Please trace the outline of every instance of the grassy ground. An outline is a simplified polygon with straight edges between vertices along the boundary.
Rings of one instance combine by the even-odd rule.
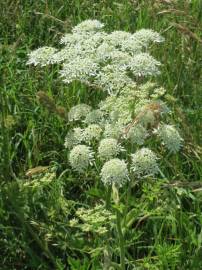
[[[201,63],[202,57],[202,1],[198,0],[188,1],[159,1],[155,0],[139,1],[119,0],[115,1],[73,0],[68,1],[58,0],[53,1],[5,0],[0,2],[0,102],[1,106],[0,155],[0,173],[1,184],[0,217],[2,221],[0,227],[0,251],[3,257],[0,269],[68,269],[67,264],[71,265],[71,269],[100,269],[96,265],[96,260],[82,257],[75,242],[68,234],[62,221],[56,217],[60,211],[53,208],[51,217],[44,217],[43,211],[48,208],[51,213],[51,203],[57,205],[59,209],[61,204],[57,201],[60,191],[60,187],[64,185],[65,195],[64,199],[72,200],[77,196],[85,202],[85,195],[80,195],[82,188],[75,192],[79,186],[67,181],[61,180],[45,193],[45,199],[40,194],[32,198],[30,194],[20,194],[18,184],[25,176],[27,169],[42,165],[56,165],[59,175],[66,169],[66,153],[63,146],[64,140],[67,130],[67,126],[63,120],[52,114],[40,106],[36,99],[36,93],[40,90],[45,91],[56,100],[57,105],[61,105],[68,109],[74,104],[80,101],[84,102],[90,99],[93,104],[99,98],[98,94],[88,95],[81,89],[79,96],[76,85],[70,87],[65,85],[58,80],[56,67],[44,70],[31,68],[26,65],[27,54],[30,50],[46,45],[56,45],[61,36],[79,22],[88,18],[96,18],[105,23],[109,31],[119,29],[133,32],[137,29],[144,28],[151,28],[162,33],[166,40],[164,44],[157,48],[153,48],[153,53],[157,59],[163,63],[162,72],[158,79],[159,84],[165,87],[168,93],[167,98],[169,105],[175,112],[176,119],[180,124],[185,141],[183,151],[180,156],[166,157],[166,165],[163,170],[167,178],[171,181],[179,181],[184,183],[182,187],[170,190],[168,197],[176,203],[167,219],[150,219],[140,227],[139,234],[146,232],[142,238],[137,232],[137,243],[130,255],[132,261],[145,265],[140,269],[202,269],[202,229],[202,194],[200,189],[202,172],[201,156],[202,92]],[[147,187],[159,199],[158,188]],[[52,235],[55,245],[47,240],[48,234]],[[158,259],[163,263],[152,268]],[[68,260],[68,254],[73,257]],[[156,207],[151,203],[149,207]],[[169,262],[165,258],[171,258]],[[82,263],[78,264],[79,259]],[[50,218],[51,222],[46,220]]]

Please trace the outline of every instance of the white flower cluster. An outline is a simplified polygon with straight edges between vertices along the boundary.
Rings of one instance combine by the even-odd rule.
[[[123,149],[116,139],[111,138],[101,139],[98,149],[98,154],[100,158],[104,160],[108,160],[112,158],[117,156],[120,151],[123,151]]]
[[[66,147],[70,149],[76,145],[83,143],[92,145],[94,149],[94,155],[101,163],[105,161],[101,171],[101,176],[102,180],[105,185],[113,183],[120,187],[129,179],[128,176],[126,162],[117,158],[120,153],[126,158],[131,151],[126,147],[127,151],[124,150],[122,143],[127,145],[127,140],[136,145],[143,145],[146,139],[153,136],[157,133],[164,143],[167,148],[173,152],[178,148],[177,142],[181,142],[175,130],[168,125],[160,124],[161,116],[165,114],[169,111],[165,103],[155,98],[152,100],[150,95],[158,89],[154,84],[148,83],[145,86],[135,87],[133,91],[130,89],[122,91],[119,96],[109,96],[98,105],[99,109],[92,110],[85,104],[80,104],[81,110],[78,104],[70,110],[71,119],[81,119],[82,116],[87,116],[80,124],[82,128],[78,127],[73,129],[66,138],[65,143]],[[130,170],[138,178],[143,177],[154,176],[159,172],[156,155],[152,151],[147,148],[142,148],[132,155],[132,162]],[[144,95],[140,96],[136,96],[136,92],[143,88]],[[71,162],[73,169],[79,163],[75,162]],[[156,125],[159,126],[156,132],[154,128]],[[88,165],[81,167],[87,169]]]
[[[129,180],[127,165],[124,160],[121,160],[117,158],[107,161],[103,166],[101,172],[101,179],[104,184],[105,185],[109,185],[114,184],[119,187],[120,187],[124,184]]]
[[[71,33],[66,34],[61,40],[61,44],[65,45],[60,51],[54,48],[44,47],[36,50],[30,53],[29,56],[28,64],[40,65],[42,66],[57,63],[63,63],[60,73],[65,83],[69,83],[78,80],[86,84],[93,84],[111,94],[118,92],[124,88],[133,85],[134,80],[130,78],[128,70],[130,71],[136,76],[153,76],[159,74],[159,69],[160,63],[153,58],[148,52],[148,47],[151,42],[162,42],[163,38],[158,33],[148,29],[140,30],[133,34],[122,31],[115,31],[108,34],[103,30],[104,24],[96,20],[87,20],[82,22],[73,28]]]
[[[74,33],[77,32],[75,33],[91,32],[95,32],[102,29],[104,26],[105,25],[97,20],[86,20],[82,22],[73,28],[72,32]]]
[[[169,151],[173,152],[174,153],[178,152],[182,144],[183,139],[181,137],[179,134],[179,133],[175,128],[175,127],[171,125],[167,125],[163,124],[165,125],[160,125],[157,131],[158,136],[160,137],[163,143]]]
[[[88,146],[84,145],[76,145],[70,152],[69,157],[69,161],[73,169],[75,169],[77,172],[82,173],[87,170],[87,169],[92,163],[94,159],[94,154],[92,150]]]
[[[90,125],[86,128],[84,129],[83,133],[84,141],[88,143],[89,143],[94,140],[98,140],[97,141],[100,139],[102,131],[102,128],[97,124],[92,124]]]
[[[140,124],[139,124],[132,126],[129,130],[127,136],[131,141],[131,142],[135,144],[142,145],[144,144],[145,140],[148,136],[148,133],[145,127],[144,127]]]
[[[103,133],[104,137],[109,138],[119,139],[119,138],[123,133],[123,129],[124,127],[118,123],[116,124],[112,123],[114,124],[110,124],[108,122],[105,126],[104,135]]]
[[[53,56],[54,56],[57,51],[58,50],[52,47],[48,47],[46,46],[37,49],[33,51],[29,54],[29,59],[27,63],[28,64],[32,64],[36,66],[37,65],[45,66],[51,63],[51,60]]]
[[[75,57],[71,62],[64,64],[63,69],[60,73],[62,74],[60,75],[64,78],[63,80],[64,82],[69,83],[76,80],[79,80],[84,83],[88,82],[88,81],[90,77],[95,77],[96,74],[99,67],[98,66],[92,59],[84,59],[80,57]]]
[[[71,149],[71,148],[81,142],[80,138],[77,137],[75,133],[76,133],[74,128],[74,131],[70,130],[67,134],[65,138],[65,142],[64,144],[65,148]]]
[[[106,91],[111,95],[117,94],[119,90],[132,83],[132,81],[127,75],[127,74],[120,70],[118,70],[114,69],[112,65],[108,65],[104,67],[103,67],[102,71],[99,72],[96,78],[96,79],[95,83],[105,91]]]
[[[84,123],[89,124],[95,124],[95,123],[97,124],[101,122],[102,122],[103,116],[103,112],[101,110],[97,109],[98,110],[93,110],[89,112],[86,116],[85,121],[84,119]]]
[[[113,124],[117,122],[120,126],[128,123],[131,122],[132,118],[131,119],[132,110],[131,108],[133,107],[135,100],[133,95],[126,96],[122,93],[118,96],[110,96],[105,99],[105,101],[100,103],[100,109],[108,113],[110,120]]]
[[[140,30],[132,34],[124,31],[115,31],[110,33],[104,32],[104,24],[96,20],[85,20],[73,28],[72,32],[65,35],[60,42],[64,47],[60,50],[50,47],[42,47],[30,53],[28,63],[41,66],[59,63],[61,68],[60,73],[63,80],[68,84],[74,81],[80,81],[88,86],[104,90],[109,95],[94,108],[82,103],[72,107],[67,115],[72,127],[65,139],[65,146],[69,151],[69,163],[74,170],[80,173],[86,172],[93,163],[94,159],[97,164],[102,166],[100,177],[105,186],[113,184],[120,187],[129,180],[128,170],[137,177],[155,176],[159,171],[156,154],[149,149],[144,147],[132,155],[131,162],[127,162],[134,147],[132,144],[143,145],[148,137],[150,138],[157,133],[167,149],[175,153],[181,148],[182,139],[177,130],[172,126],[162,122],[169,112],[167,105],[159,99],[165,95],[165,89],[157,86],[152,81],[140,85],[138,77],[152,77],[159,74],[160,63],[149,54],[149,47],[151,43],[158,43],[164,40],[157,32],[147,29]],[[124,159],[118,159],[120,154]]]
[[[164,38],[158,33],[152,30],[148,29],[142,29],[140,30],[135,33],[134,32],[134,37],[143,44],[144,47],[146,47],[151,43],[153,42],[156,43],[164,42]]]
[[[158,87],[160,88],[155,88],[152,94],[151,93],[151,98],[156,99],[160,98],[161,97],[165,94],[166,90],[162,87]]]
[[[91,110],[91,107],[89,105],[85,104],[79,104],[77,105],[72,107],[69,112],[68,115],[69,122],[70,121],[74,121],[81,120],[81,119],[86,117]]]
[[[150,55],[147,53],[142,53],[135,55],[131,60],[129,66],[129,68],[135,76],[154,76],[159,74],[159,71],[158,66],[162,65]]]
[[[134,154],[132,154],[132,164],[131,168],[134,174],[138,177],[142,177],[153,176],[157,174],[158,174],[159,170],[157,163],[157,157],[154,152],[147,148],[143,148],[139,150]]]

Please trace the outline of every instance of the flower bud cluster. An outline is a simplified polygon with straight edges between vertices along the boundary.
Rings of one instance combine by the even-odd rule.
[[[128,181],[129,179],[128,171],[126,162],[117,158],[116,158],[108,161],[104,164],[101,170],[101,179],[104,184],[105,185],[109,185],[114,184],[120,187]]]
[[[123,151],[123,149],[116,139],[111,138],[101,139],[98,149],[98,154],[100,158],[104,160],[108,160],[112,158],[117,156],[119,153],[119,152]]]
[[[85,145],[77,145],[71,150],[69,156],[69,160],[70,164],[74,170],[80,173],[82,173],[87,170],[87,169],[92,163],[94,159],[94,154],[90,147],[89,147]]]
[[[133,172],[137,177],[141,177],[154,176],[157,174],[158,174],[159,170],[157,163],[157,157],[154,152],[147,148],[143,148],[139,150],[134,154],[132,154],[132,164],[131,168]]]
[[[161,125],[160,125],[157,131],[158,136],[159,136],[162,141],[162,142],[166,147],[169,151],[174,153],[178,152],[182,144],[183,139],[181,137],[179,133],[175,128],[175,127],[171,125],[167,125],[163,124]]]

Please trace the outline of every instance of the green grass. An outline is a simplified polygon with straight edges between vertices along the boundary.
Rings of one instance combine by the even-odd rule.
[[[60,37],[73,26],[84,19],[95,18],[105,22],[108,31],[117,29],[134,32],[136,29],[151,28],[162,33],[166,40],[164,44],[152,49],[155,56],[162,64],[162,72],[158,79],[158,83],[167,89],[169,106],[175,111],[175,117],[179,124],[185,139],[184,147],[180,155],[165,157],[163,172],[170,182],[177,181],[182,182],[182,187],[168,187],[163,190],[157,185],[143,185],[143,194],[137,191],[131,199],[130,206],[139,205],[132,218],[136,220],[127,236],[127,242],[133,241],[127,255],[129,261],[147,269],[202,269],[201,259],[202,255],[202,191],[192,191],[201,187],[202,167],[201,159],[202,93],[201,61],[202,57],[202,1],[166,1],[139,1],[119,0],[115,1],[73,0],[68,1],[58,0],[53,1],[5,0],[0,3],[0,101],[1,107],[0,128],[0,178],[1,182],[0,201],[0,252],[3,258],[0,269],[4,270],[13,269],[99,269],[97,259],[88,254],[84,256],[81,250],[86,249],[82,239],[78,239],[68,231],[67,220],[74,208],[72,201],[76,200],[85,203],[92,197],[93,190],[88,190],[90,183],[80,184],[67,166],[67,155],[63,145],[69,124],[55,115],[50,113],[37,102],[36,93],[40,90],[47,92],[59,104],[68,110],[73,104],[90,101],[94,105],[99,99],[102,93],[88,92],[81,85],[66,86],[57,77],[57,67],[43,69],[31,68],[26,65],[27,53],[36,48],[46,45],[56,45]],[[30,167],[55,165],[60,180],[48,187],[42,187],[40,192],[30,191],[21,192],[19,182],[24,181],[26,172]],[[140,221],[141,209],[146,209],[148,217]],[[154,209],[161,204],[161,214],[156,216]],[[180,24],[185,30],[179,29]],[[47,240],[49,235],[51,240]]]

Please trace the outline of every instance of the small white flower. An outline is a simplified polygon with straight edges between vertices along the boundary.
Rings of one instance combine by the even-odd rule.
[[[73,134],[75,139],[77,143],[77,144],[83,141],[84,139],[84,129],[83,129],[79,127],[73,129]]]
[[[179,133],[175,128],[175,127],[171,125],[167,125],[165,124],[163,125],[159,125],[161,126],[157,129],[157,133],[158,135],[161,139],[164,145],[165,145],[167,149],[174,153],[178,152],[182,144],[183,139],[181,137],[179,134]]]
[[[76,121],[86,117],[86,115],[90,112],[91,108],[89,105],[85,104],[81,104],[83,103],[79,104],[75,106],[73,106],[70,110],[68,114],[68,117],[69,121]]]
[[[106,38],[106,41],[111,45],[115,47],[119,47],[122,43],[123,40],[127,40],[130,36],[131,38],[131,33],[130,33],[123,31],[115,31],[111,32]]]
[[[74,45],[80,42],[81,38],[81,35],[77,33],[72,33],[74,34],[70,33],[65,34],[63,37],[62,36],[60,43],[62,44],[69,45],[71,45],[69,44]]]
[[[82,58],[79,56],[76,57],[69,62],[64,64],[63,68],[60,72],[61,76],[62,77],[64,82],[68,83],[68,84],[76,80],[82,81],[84,83],[88,82],[90,77],[95,77],[99,68],[98,66],[93,59],[89,58]]]
[[[128,39],[124,39],[121,44],[121,50],[124,51],[128,52],[131,55],[135,55],[141,53],[142,48],[143,46],[140,42],[135,39],[133,35],[131,35]]]
[[[114,48],[107,43],[105,42],[104,42],[97,48],[96,53],[96,59],[100,62],[105,62],[107,60],[111,59],[111,57],[114,51]]]
[[[101,30],[104,26],[104,24],[97,20],[86,20],[80,23],[72,29],[73,34],[74,33],[89,32],[95,32]]]
[[[165,94],[166,90],[162,87],[158,87],[160,88],[155,88],[153,92],[153,94],[151,94],[151,97],[155,99],[157,99],[161,97]]]
[[[108,65],[104,67],[103,67],[102,71],[100,71],[96,78],[96,84],[105,91],[109,93],[111,95],[115,95],[122,89],[127,85],[132,83],[133,82],[124,71],[118,70],[117,66],[115,65]]]
[[[92,124],[90,125],[86,128],[85,128],[83,133],[84,139],[87,142],[91,142],[93,140],[99,140],[102,132],[102,128],[98,125],[96,124]]]
[[[111,138],[120,139],[118,138],[122,135],[124,127],[121,125],[117,123],[118,124],[106,124],[105,126],[104,135],[103,133],[104,137]]]
[[[93,124],[101,122],[103,118],[103,112],[101,110],[97,109],[98,110],[93,110],[87,114],[85,119],[84,122],[88,124]]]
[[[72,50],[71,47],[66,48],[66,47],[64,48],[59,51],[58,51],[54,54],[52,56],[50,60],[51,63],[53,64],[57,63],[61,63],[65,61],[71,62],[69,61],[72,61],[76,56],[77,58],[78,53],[75,49],[75,46]]]
[[[65,148],[71,149],[74,146],[81,143],[84,139],[83,133],[83,129],[82,129],[78,127],[79,128],[74,128],[74,129],[69,131],[66,136],[65,138],[65,142],[64,144]]]
[[[69,131],[66,136],[65,138],[65,142],[64,144],[65,148],[71,149],[76,143],[76,140],[74,136],[74,132],[73,131]]]
[[[45,46],[40,48],[39,48],[31,52],[28,56],[29,56],[29,61],[28,59],[27,64],[34,64],[35,66],[38,65],[45,66],[51,63],[51,60],[54,54],[56,53],[57,49],[50,47]]]
[[[142,125],[138,124],[137,124],[133,126],[129,129],[127,136],[131,141],[133,143],[140,145],[144,144],[145,140],[146,139],[148,135],[147,131]]]
[[[108,160],[112,158],[117,156],[119,152],[123,150],[121,146],[116,139],[111,138],[101,139],[98,149],[98,154],[101,159]]]
[[[150,54],[146,53],[142,53],[135,55],[131,60],[130,65],[129,63],[129,68],[135,76],[154,76],[159,74],[160,73],[158,68],[161,64],[161,63],[154,59]]]
[[[140,99],[145,100],[143,99],[148,99],[150,97],[150,93],[153,92],[156,85],[155,83],[149,81],[139,86],[137,90],[137,95]]]
[[[101,179],[104,184],[105,185],[109,185],[114,184],[120,187],[126,182],[129,181],[127,165],[126,165],[125,161],[116,158],[108,161],[103,165],[101,172]]]
[[[72,167],[72,168],[81,173],[83,173],[89,166],[93,162],[93,158],[94,154],[90,148],[90,147],[83,145],[76,145],[71,151],[69,157],[69,161]]]
[[[138,41],[145,47],[147,47],[150,43],[154,42],[155,43],[159,43],[164,41],[164,38],[158,33],[150,29],[142,29],[138,31],[133,34],[133,37]]]
[[[147,148],[143,148],[139,150],[136,153],[131,155],[132,157],[132,164],[131,168],[134,173],[137,177],[143,177],[152,176],[156,175],[159,171],[159,169],[157,163],[157,157],[154,152]]]

